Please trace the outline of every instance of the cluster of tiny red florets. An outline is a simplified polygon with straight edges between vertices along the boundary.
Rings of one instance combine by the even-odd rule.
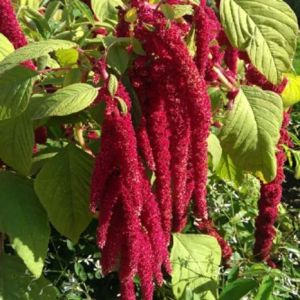
[[[285,112],[283,116],[283,121],[280,133],[280,138],[277,147],[277,152],[276,156],[277,162],[277,173],[275,179],[271,182],[266,184],[261,182],[260,198],[258,202],[259,215],[256,220],[256,228],[255,237],[254,254],[258,260],[266,261],[272,267],[277,267],[270,258],[270,253],[276,233],[274,226],[278,213],[278,207],[281,201],[282,195],[282,185],[285,178],[284,170],[284,166],[286,159],[286,155],[283,146],[285,144],[292,146],[288,133],[287,128],[289,124],[290,117],[289,112]],[[240,53],[240,57],[246,62],[246,80],[249,85],[256,85],[265,90],[269,90],[280,95],[286,86],[287,82],[286,78],[283,79],[281,83],[277,86],[268,81],[266,77],[262,74],[251,64],[248,56],[244,53]]]
[[[208,162],[207,140],[211,121],[211,110],[205,77],[209,68],[208,64],[210,53],[214,53],[213,57],[220,62],[220,47],[215,51],[211,43],[218,35],[220,26],[214,12],[204,4],[196,8],[195,25],[197,32],[197,53],[195,59],[190,55],[183,38],[191,27],[188,23],[167,22],[162,13],[150,6],[136,1],[138,20],[134,30],[130,34],[128,23],[124,21],[124,12],[120,10],[117,31],[118,36],[134,35],[142,44],[145,54],[137,57],[130,72],[130,80],[139,100],[142,116],[137,128],[133,127],[130,112],[130,98],[121,83],[115,97],[109,95],[106,83],[99,93],[99,100],[106,102],[106,112],[102,130],[101,150],[97,157],[92,183],[91,206],[93,211],[99,210],[98,243],[102,250],[102,265],[105,273],[118,268],[121,281],[123,299],[134,299],[133,276],[137,274],[141,280],[142,291],[145,299],[151,299],[153,290],[153,281],[160,283],[162,279],[161,270],[163,266],[168,271],[167,249],[172,231],[180,231],[185,227],[189,208],[192,207],[198,228],[202,231],[216,237],[221,245],[225,260],[231,257],[231,249],[217,232],[208,216],[206,197]],[[95,64],[95,77],[98,82],[100,77],[106,82],[107,78],[103,77],[103,60]],[[120,113],[116,102],[118,97],[124,99],[129,109],[127,114]],[[155,174],[153,192],[145,173],[145,167]],[[144,267],[139,270],[139,264]]]

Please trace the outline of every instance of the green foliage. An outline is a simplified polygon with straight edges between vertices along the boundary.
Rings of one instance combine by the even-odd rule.
[[[28,105],[30,97],[32,92],[33,78],[36,77],[37,73],[27,68],[20,67],[16,67],[0,75],[0,87],[1,91],[0,100],[0,121],[10,119],[16,117],[24,112]]]
[[[81,234],[87,226],[91,220],[91,216],[88,209],[89,188],[92,165],[92,160],[90,156],[72,144],[70,144],[49,160],[44,166],[38,175],[35,181],[35,190],[42,204],[46,210],[50,221],[57,230],[63,235],[76,242]]]
[[[132,96],[135,92],[129,84],[128,75],[135,55],[145,55],[140,41],[134,37],[115,37],[118,4],[127,10],[126,2],[119,0],[92,0],[92,9],[79,0],[52,1],[18,0],[19,16],[24,29],[32,43],[16,51],[9,41],[0,33],[0,154],[1,162],[0,185],[0,243],[4,238],[4,253],[0,257],[0,300],[31,299],[56,299],[56,292],[51,283],[59,289],[59,299],[99,299],[107,300],[118,299],[120,291],[116,273],[103,277],[99,263],[100,256],[95,237],[97,222],[91,215],[88,208],[90,180],[94,154],[98,151],[100,142],[88,139],[90,131],[101,135],[104,107],[103,103],[90,107],[97,96],[103,78],[95,85],[92,61],[106,57],[109,78],[109,91],[118,104],[121,113],[128,113],[128,108],[124,100],[116,96],[119,78],[125,83]],[[156,300],[245,299],[265,300],[272,299],[298,299],[300,274],[299,265],[299,224],[296,209],[284,203],[280,208],[280,216],[276,225],[278,233],[273,251],[281,270],[273,270],[264,264],[256,263],[252,255],[254,224],[257,211],[260,183],[254,176],[265,181],[271,181],[276,173],[275,156],[283,110],[281,98],[273,93],[244,85],[244,65],[240,62],[238,78],[232,84],[241,89],[231,107],[227,98],[228,86],[220,84],[209,87],[212,104],[213,120],[218,126],[213,127],[208,143],[211,160],[208,188],[208,202],[213,222],[233,247],[234,255],[227,270],[220,268],[220,249],[214,238],[196,233],[192,219],[184,230],[185,234],[174,234],[171,249],[173,272],[160,288],[156,288]],[[286,72],[290,72],[298,30],[295,16],[282,0],[223,0],[221,4],[221,20],[232,44],[248,54],[253,64],[273,83],[279,83]],[[296,106],[292,128],[295,149],[286,149],[295,178],[300,178],[300,142],[297,136],[300,132],[300,116]],[[171,5],[154,0],[153,4],[170,20],[182,21],[181,17],[193,14],[193,5]],[[284,106],[288,106],[300,100],[297,75],[289,75],[290,82],[282,95]],[[46,126],[48,133],[46,145],[36,145],[34,154],[34,128]],[[195,54],[195,30],[193,25],[186,39],[191,55]],[[138,16],[136,10],[130,8],[126,14],[129,25],[134,27]],[[36,72],[20,66],[22,62],[33,59],[38,67]],[[138,125],[138,101],[134,96],[132,117]],[[96,28],[105,28],[109,34],[94,38],[92,31]],[[295,72],[299,69],[299,48],[294,61]],[[140,298],[140,283],[136,279],[136,293]],[[49,222],[53,225],[49,242]],[[297,195],[290,202],[296,203]]]
[[[236,187],[238,187],[242,184],[244,176],[244,175],[241,169],[237,167],[233,161],[230,156],[223,151],[223,152],[218,165],[217,164],[216,174],[223,180],[224,180],[230,184],[232,184]]]
[[[279,139],[279,131],[282,121],[282,102],[279,96],[272,92],[263,91],[256,87],[251,87],[243,86],[236,98],[233,109],[229,111],[224,122],[224,126],[219,136],[222,146],[231,157],[239,168],[249,171],[257,175],[263,180],[268,182],[274,179],[276,172],[276,159],[275,155],[276,149],[275,147]]]
[[[258,70],[264,74],[271,83],[278,84],[282,81],[282,74],[290,71],[292,67],[291,60],[294,54],[296,46],[296,40],[298,32],[298,26],[296,16],[287,4],[282,1],[264,0],[229,0],[225,1],[221,1],[221,20],[225,30],[233,46],[247,52],[252,62]]]
[[[3,161],[8,165],[16,170],[23,175],[28,175],[31,167],[32,156],[32,152],[34,145],[34,140],[33,125],[27,112],[26,112],[15,118],[3,121],[0,122],[0,156]]]
[[[117,11],[116,7],[119,6],[123,6],[123,4],[122,0],[93,0],[91,1],[92,5],[92,8],[99,21],[102,22],[108,19],[115,19]]]
[[[43,56],[51,52],[61,49],[67,49],[76,47],[76,44],[72,42],[64,40],[49,40],[45,41],[42,41],[30,44],[24,47],[18,49],[4,58],[0,63],[0,75],[7,71],[17,66],[22,62],[38,58]]]
[[[4,59],[6,56],[14,51],[14,47],[13,46],[10,42],[4,35],[0,33],[0,61]]]
[[[288,83],[282,94],[283,103],[285,107],[289,107],[295,104],[300,101],[300,76],[298,76],[294,74],[286,74],[285,76],[287,77],[288,81]]]
[[[63,88],[45,98],[39,99],[38,97],[33,103],[33,108],[31,108],[32,114],[32,119],[40,119],[52,116],[64,116],[72,114],[81,111],[90,105],[94,101],[97,96],[97,89],[87,84],[80,83],[76,83]]]
[[[220,144],[220,142],[218,138],[215,134],[211,133],[208,139],[208,151],[211,156],[212,160],[212,164],[213,170],[215,170],[219,164],[222,157],[222,148]]]
[[[49,281],[42,277],[37,280],[33,278],[26,273],[26,269],[24,264],[17,257],[13,256],[5,255],[1,255],[0,258],[0,298],[4,300],[52,300],[56,299],[57,292],[53,285]]]
[[[242,298],[244,296],[250,291],[256,287],[257,287],[257,283],[255,280],[251,279],[238,279],[234,281],[225,286],[220,296],[220,300],[238,300]]]
[[[171,251],[172,273],[172,288],[176,299],[181,299],[182,295],[189,289],[189,293],[198,295],[200,299],[217,299],[217,287],[218,269],[221,259],[221,250],[216,239],[210,236],[195,234],[173,234],[173,246]]]
[[[19,177],[9,172],[0,172],[0,231],[9,235],[12,246],[20,257],[21,257],[28,268],[36,277],[40,277],[47,252],[49,236],[50,232],[46,214],[34,192],[32,183],[30,180]]]

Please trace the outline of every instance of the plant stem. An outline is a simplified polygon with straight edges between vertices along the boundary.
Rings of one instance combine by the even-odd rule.
[[[93,153],[90,148],[86,145],[85,140],[83,134],[83,128],[81,123],[77,123],[75,126],[74,130],[75,138],[84,151],[85,151],[89,154],[93,156],[94,156]]]
[[[213,66],[213,68],[214,72],[218,75],[218,79],[231,91],[233,91],[237,90],[237,87],[231,83],[223,73],[217,66]]]
[[[64,67],[60,68],[51,68],[39,71],[39,74],[43,74],[51,72],[64,71],[69,71],[72,69],[69,67]]]

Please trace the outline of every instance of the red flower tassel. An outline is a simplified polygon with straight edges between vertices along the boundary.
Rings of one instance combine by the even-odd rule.
[[[280,203],[282,195],[282,184],[285,178],[284,171],[284,165],[286,160],[286,156],[282,144],[290,144],[290,140],[288,135],[287,128],[289,121],[289,114],[285,112],[281,132],[281,137],[277,147],[278,148],[278,152],[276,156],[277,160],[277,174],[275,178],[271,183],[265,184],[261,183],[261,194],[259,202],[258,201],[259,214],[256,220],[256,229],[255,236],[254,255],[258,258],[256,259],[267,261],[271,266],[275,266],[270,259],[270,253],[272,246],[273,240],[276,235],[276,231],[274,226],[278,213],[278,206]]]

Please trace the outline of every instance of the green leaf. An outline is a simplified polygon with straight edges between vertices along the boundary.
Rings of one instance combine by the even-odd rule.
[[[233,185],[236,189],[238,187],[242,184],[244,177],[243,170],[237,167],[233,161],[228,154],[227,154],[223,151],[220,161],[217,167],[216,172],[217,176],[228,183]]]
[[[282,97],[284,106],[287,107],[291,106],[295,104],[300,101],[300,76],[298,76],[294,74],[285,74],[285,78],[286,76],[288,80],[288,83],[281,95]]]
[[[32,119],[41,119],[46,117],[55,116],[63,116],[68,115],[79,112],[89,106],[94,100],[97,97],[98,93],[97,89],[88,84],[80,83],[76,83],[63,88],[54,93],[47,97],[42,99],[36,99],[33,104],[35,108],[33,112]]]
[[[116,96],[115,98],[119,101],[118,102],[120,110],[123,114],[127,114],[128,112],[128,108],[126,102],[120,97]]]
[[[90,9],[85,3],[80,0],[72,0],[71,4],[72,4],[73,7],[77,8],[88,21],[93,24],[94,22],[94,18],[93,14]]]
[[[89,194],[90,180],[92,169],[92,160],[89,155],[72,144],[70,144],[46,163],[37,177],[35,183],[35,190],[47,212],[50,220],[53,225],[59,232],[75,242],[78,240],[80,235],[85,229],[91,220],[91,215],[89,212]]]
[[[193,13],[193,9],[192,5],[173,5],[174,15],[175,19],[177,19],[182,17],[186,15],[192,15]]]
[[[26,68],[18,66],[0,75],[0,91],[1,89],[0,98],[0,121],[10,119],[16,117],[22,113],[27,108],[32,91],[33,79],[37,74],[36,72]]]
[[[172,288],[176,299],[180,299],[187,288],[191,289],[193,293],[201,295],[200,299],[216,299],[217,289],[217,282],[219,266],[221,261],[221,249],[216,239],[210,236],[197,234],[173,234],[173,246],[171,252],[171,259],[173,271],[172,274]]]
[[[297,74],[300,74],[300,38],[298,37],[297,43],[297,47],[296,52],[294,58],[293,65],[295,70]]]
[[[23,175],[27,175],[31,169],[32,152],[34,145],[34,141],[33,124],[26,112],[16,118],[0,122],[0,157],[5,163],[13,168]]]
[[[131,40],[131,42],[133,49],[134,52],[139,55],[146,55],[146,54],[142,46],[142,45],[138,39],[132,37]]]
[[[32,182],[28,179],[22,178],[9,172],[0,172],[0,231],[9,235],[12,246],[28,268],[36,277],[40,277],[43,267],[45,258],[47,253],[50,231],[47,216],[36,195],[33,188]]]
[[[255,280],[251,279],[237,279],[237,280],[233,282],[226,285],[221,294],[219,300],[239,300],[249,292],[255,288],[257,287],[257,283]]]
[[[59,63],[62,67],[76,65],[79,58],[79,54],[77,50],[75,49],[60,49],[56,51],[55,54]]]
[[[259,287],[258,292],[254,299],[255,300],[271,300],[272,298],[272,294],[274,287],[275,283],[273,278],[270,276],[264,276],[263,280],[260,286]]]
[[[108,85],[108,90],[111,96],[111,97],[115,97],[115,95],[118,89],[118,80],[116,76],[112,74],[110,74]]]
[[[13,68],[23,62],[29,60],[36,59],[49,53],[61,49],[65,49],[74,48],[78,45],[72,42],[64,40],[53,40],[49,40],[32,43],[16,50],[5,58],[0,62],[0,74],[2,74],[8,70]]]
[[[295,175],[294,173],[295,179],[299,180],[300,178],[300,151],[293,150],[292,152],[295,160]]]
[[[168,4],[161,4],[160,8],[162,12],[167,19],[173,20],[175,17],[175,13],[172,5]]]
[[[124,17],[125,21],[129,23],[133,23],[136,22],[137,18],[137,8],[135,7],[133,7],[129,9],[126,13]]]
[[[221,17],[221,21],[232,45],[241,50],[246,51],[255,67],[266,76],[268,80],[274,84],[279,84],[282,79],[282,74],[290,71],[292,64],[292,59],[295,52],[298,29],[297,19],[294,13],[288,5],[282,1],[266,0],[228,0],[226,1],[221,1],[220,11]]]
[[[41,35],[44,39],[48,39],[51,35],[51,29],[48,23],[48,20],[35,9],[33,9],[29,7],[25,8],[27,9],[24,9],[26,17],[30,18],[31,22],[35,24],[37,30]]]
[[[129,60],[129,55],[127,51],[121,46],[116,45],[111,47],[110,47],[108,52],[107,61],[108,65],[110,66],[117,71],[120,75],[124,73],[126,70],[128,66]]]
[[[210,134],[208,140],[208,151],[211,156],[212,160],[212,164],[213,170],[215,170],[217,166],[218,166],[222,156],[222,150],[219,139],[218,138],[215,134],[211,133]]]
[[[116,19],[117,15],[117,7],[119,6],[123,7],[123,3],[122,0],[92,0],[91,2],[92,8],[99,21],[102,22],[106,20],[111,18]]]
[[[52,2],[51,0],[47,6],[45,13],[45,18],[49,21],[52,17],[53,19],[53,17],[59,8],[61,3],[60,2],[59,0],[52,0]]]
[[[256,87],[242,86],[235,100],[233,108],[228,114],[224,122],[219,138],[223,149],[230,155],[237,167],[241,168],[246,171],[254,173],[262,180],[268,182],[273,180],[276,175],[277,170],[276,157],[276,146],[279,138],[283,112],[282,109],[282,101],[279,95],[272,92],[264,91]]]
[[[11,43],[4,35],[0,33],[0,60],[1,62],[4,58],[15,50],[13,45]]]
[[[27,274],[25,266],[19,258],[15,256],[1,255],[0,258],[0,299],[7,300],[52,300],[57,299],[57,293],[55,287],[47,280],[43,277],[36,280]]]

